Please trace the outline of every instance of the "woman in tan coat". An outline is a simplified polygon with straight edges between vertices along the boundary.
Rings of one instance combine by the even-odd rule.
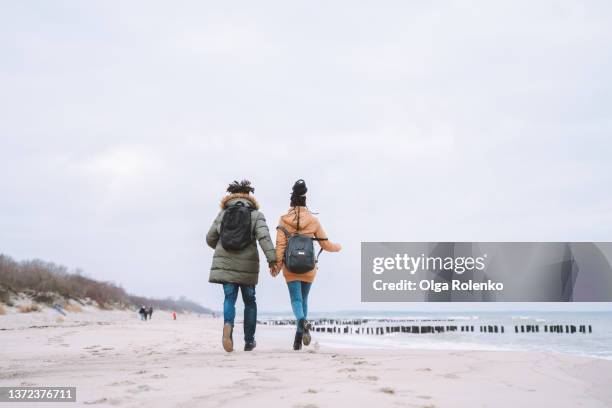
[[[308,295],[317,271],[316,263],[313,269],[303,273],[295,273],[289,270],[284,263],[285,252],[289,237],[297,233],[313,238],[319,242],[321,249],[331,252],[337,252],[341,250],[341,245],[328,240],[325,232],[318,219],[306,208],[306,196],[307,188],[304,180],[299,180],[293,185],[290,203],[290,207],[287,213],[280,217],[276,238],[276,247],[277,263],[273,275],[276,276],[282,268],[289,291],[292,309],[296,319],[297,330],[294,341],[294,350],[301,350],[302,343],[306,346],[310,344],[310,325],[307,321],[308,301]]]

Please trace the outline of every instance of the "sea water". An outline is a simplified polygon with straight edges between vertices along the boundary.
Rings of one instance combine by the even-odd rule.
[[[377,319],[391,319],[402,321],[396,325],[439,325],[474,326],[474,332],[463,332],[459,331],[427,334],[399,333],[392,333],[381,335],[325,333],[314,332],[312,337],[322,345],[331,347],[374,348],[438,349],[443,350],[535,350],[612,359],[612,312],[526,312],[463,312],[459,313],[427,312],[404,313],[400,312],[371,312],[313,313],[310,319],[324,318],[331,319],[347,319],[364,318],[371,319],[368,326],[391,325],[388,321],[377,323]],[[556,333],[544,332],[544,325],[587,325],[587,333]],[[478,331],[480,325],[491,325],[504,326],[505,333],[486,333]],[[539,325],[539,332],[521,333],[515,333],[514,325]],[[288,314],[260,314],[260,320],[284,318],[294,318]],[[588,333],[588,325],[592,326],[592,333]],[[293,327],[279,326],[289,331]]]

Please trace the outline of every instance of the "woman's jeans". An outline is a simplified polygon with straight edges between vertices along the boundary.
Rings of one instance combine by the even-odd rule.
[[[304,330],[299,326],[299,320],[307,318],[308,304],[308,296],[312,283],[300,281],[292,281],[287,283],[291,302],[292,309],[296,319],[297,332],[300,333]]]
[[[224,303],[224,323],[228,323],[234,326],[235,314],[236,314],[235,307],[239,289],[241,292],[244,305],[244,340],[248,343],[253,342],[256,328],[257,316],[257,310],[255,292],[255,285],[243,285],[232,283],[224,283],[223,286],[225,296]]]

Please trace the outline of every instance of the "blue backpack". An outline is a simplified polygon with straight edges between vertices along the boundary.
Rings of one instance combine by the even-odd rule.
[[[323,250],[323,248],[321,248],[315,258],[313,241],[320,241],[327,240],[327,238],[316,238],[307,236],[299,233],[299,221],[298,224],[298,229],[294,234],[290,234],[287,229],[279,225],[277,229],[282,231],[287,238],[287,244],[284,255],[284,263],[288,270],[293,273],[300,274],[306,273],[315,268],[319,256]]]

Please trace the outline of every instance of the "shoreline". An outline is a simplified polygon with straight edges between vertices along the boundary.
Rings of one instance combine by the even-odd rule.
[[[592,358],[612,361],[612,355],[602,355],[587,351],[577,350],[567,351],[523,346],[525,338],[517,338],[515,342],[495,344],[485,342],[490,334],[480,333],[470,338],[470,333],[458,332],[450,332],[439,334],[417,334],[387,333],[383,336],[353,333],[347,334],[313,332],[313,336],[321,344],[329,348],[367,350],[454,351],[542,352],[554,354]],[[91,324],[102,325],[110,325],[139,319],[136,311],[121,309],[100,309],[94,306],[83,307],[81,311],[63,316],[59,314],[51,307],[41,306],[40,311],[28,313],[18,313],[16,308],[8,308],[8,313],[0,316],[0,333],[33,329],[49,329],[86,327]],[[281,337],[278,333],[287,332],[285,337],[292,337],[293,329],[287,325],[272,325],[269,321],[278,320],[291,320],[286,317],[262,313],[257,326],[257,338],[263,332],[268,339],[272,337],[276,341]],[[376,322],[377,316],[364,318],[374,323],[408,321],[417,323],[430,322],[448,322],[470,320],[481,323],[487,316],[471,316],[467,318],[461,315],[444,313],[433,314],[448,316],[443,319],[431,319],[431,316],[419,316],[406,320],[406,317],[387,317]],[[215,318],[211,315],[186,312],[179,314],[179,318],[220,320],[219,313]],[[159,310],[155,314],[154,319],[170,319],[172,312]],[[580,340],[580,334],[572,334],[565,338]],[[241,330],[242,320],[237,315],[236,326]],[[526,317],[511,316],[512,321],[518,320],[522,322]],[[549,339],[554,340],[559,338],[552,333]],[[527,320],[539,321],[539,318],[528,317]],[[506,330],[509,339],[513,334]],[[523,344],[522,348],[514,344]],[[609,315],[611,312],[601,312]],[[346,318],[331,318],[333,320]],[[497,315],[504,315],[500,311]]]

